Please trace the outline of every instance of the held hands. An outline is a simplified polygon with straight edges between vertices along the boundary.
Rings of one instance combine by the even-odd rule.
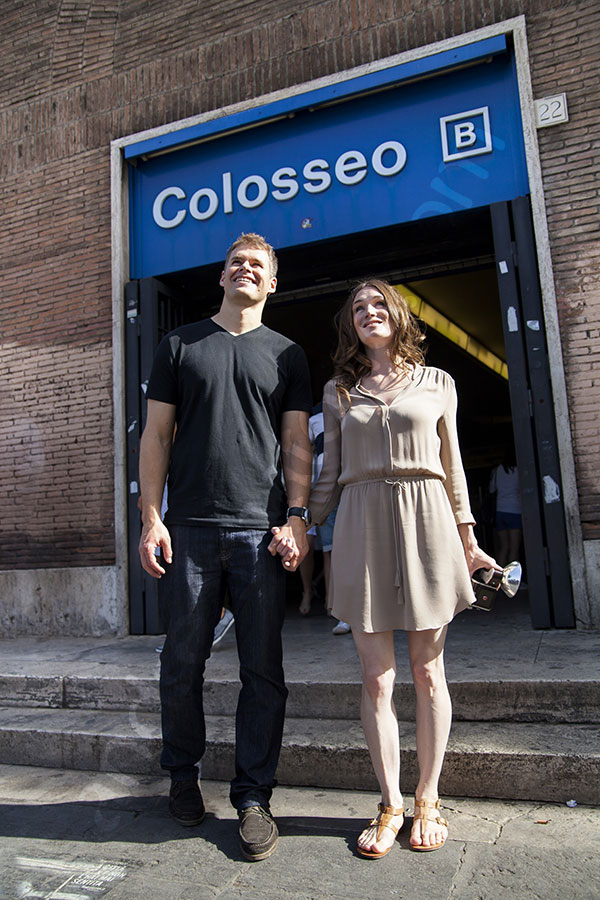
[[[306,537],[306,527],[300,517],[292,516],[286,525],[280,527],[276,526],[271,529],[273,536],[268,548],[269,552],[274,556],[280,554],[282,564],[285,570],[292,572],[296,570],[308,552],[308,543]]]
[[[282,564],[286,570],[292,572],[296,570],[308,552],[308,543],[306,537],[306,527],[300,518],[283,526],[272,528],[273,538],[267,550],[274,556],[280,554]],[[154,551],[160,548],[165,562],[172,563],[172,551],[170,535],[167,529],[159,519],[143,527],[139,545],[139,551],[141,563],[144,570],[153,577],[158,579],[165,573],[165,569],[161,566]]]
[[[169,532],[161,520],[157,520],[143,527],[139,545],[139,552],[142,566],[145,571],[153,577],[158,579],[165,573],[165,569],[161,566],[155,553],[156,549],[161,548],[164,560],[168,563],[172,563],[172,550]]]

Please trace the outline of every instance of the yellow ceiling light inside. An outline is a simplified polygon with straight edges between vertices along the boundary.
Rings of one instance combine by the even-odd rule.
[[[508,381],[508,371],[506,362],[488,349],[459,326],[404,285],[393,285],[405,299],[412,313],[427,325],[462,349],[470,355]]]

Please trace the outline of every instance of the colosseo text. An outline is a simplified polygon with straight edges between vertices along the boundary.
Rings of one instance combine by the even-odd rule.
[[[404,145],[397,140],[389,140],[376,145],[369,158],[360,150],[348,150],[341,153],[333,164],[323,158],[315,158],[307,161],[300,173],[294,166],[283,166],[274,171],[268,180],[262,175],[252,174],[242,178],[236,186],[232,172],[221,172],[218,190],[213,187],[200,187],[189,196],[183,188],[177,185],[170,185],[159,192],[154,199],[152,213],[155,224],[163,229],[172,229],[183,223],[188,214],[197,221],[210,220],[220,209],[225,214],[232,214],[236,203],[242,208],[253,209],[262,205],[270,195],[277,202],[290,201],[302,191],[314,195],[328,190],[334,179],[343,186],[357,185],[365,179],[371,169],[376,176],[391,177],[402,171],[406,165],[407,155]]]

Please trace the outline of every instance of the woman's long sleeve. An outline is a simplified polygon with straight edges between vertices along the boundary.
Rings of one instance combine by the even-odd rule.
[[[339,503],[342,487],[338,482],[341,469],[341,416],[334,382],[330,381],[325,386],[323,398],[324,434],[324,453],[322,470],[318,481],[311,492],[309,504],[313,521],[317,524],[322,524]]]
[[[438,424],[438,432],[441,443],[440,456],[446,479],[444,484],[454,515],[457,524],[474,524],[475,522],[471,511],[466,478],[461,455],[456,424],[457,400],[456,390],[452,381],[448,395],[448,401],[445,411]]]

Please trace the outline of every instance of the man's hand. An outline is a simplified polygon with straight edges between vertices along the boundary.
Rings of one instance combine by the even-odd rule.
[[[161,547],[164,560],[168,563],[172,563],[172,551],[170,535],[166,527],[160,519],[156,519],[150,524],[143,527],[139,545],[139,552],[142,566],[145,571],[153,577],[158,579],[165,573],[165,569],[159,564],[155,551]]]
[[[289,519],[287,524],[280,527],[275,526],[271,529],[273,538],[269,545],[268,550],[274,556],[280,554],[282,564],[286,571],[292,572],[296,570],[308,552],[308,542],[306,536],[306,527],[301,518],[294,516]]]

